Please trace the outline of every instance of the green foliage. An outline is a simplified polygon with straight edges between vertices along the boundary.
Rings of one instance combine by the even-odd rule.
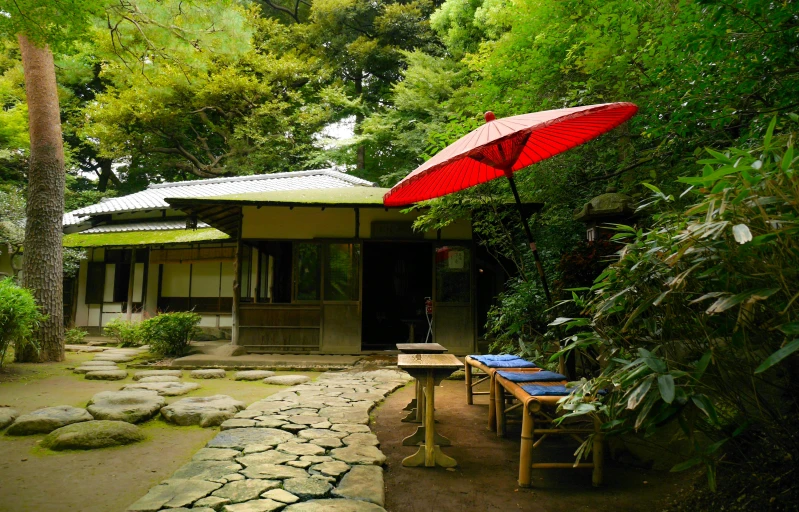
[[[715,471],[722,455],[730,450],[771,452],[774,448],[791,459],[799,455],[795,437],[797,402],[791,387],[797,376],[799,293],[799,229],[794,221],[799,215],[799,182],[793,148],[793,133],[772,136],[778,119],[773,119],[761,145],[751,149],[731,148],[722,152],[708,150],[700,176],[679,178],[690,186],[681,201],[695,200],[686,205],[652,185],[651,208],[658,208],[653,227],[644,230],[620,225],[614,239],[626,241],[620,258],[595,281],[584,317],[560,322],[579,331],[567,338],[565,351],[590,350],[603,354],[603,370],[597,378],[579,382],[577,393],[562,404],[572,414],[595,414],[602,420],[608,433],[616,434],[634,430],[652,434],[667,422],[678,421],[685,435],[694,445],[695,457],[675,467],[675,472],[701,463],[707,467],[709,486],[715,488]],[[604,401],[596,400],[600,389],[612,390]],[[783,121],[783,130],[796,130],[791,121]]]
[[[35,330],[45,317],[40,311],[30,291],[17,285],[11,278],[0,280],[0,368],[10,347],[15,346],[16,351],[28,346],[36,347],[33,335]]]
[[[140,346],[144,344],[145,329],[142,326],[142,322],[135,322],[124,320],[120,318],[116,318],[104,326],[104,333],[115,340],[120,346],[125,347]]]
[[[72,328],[65,331],[64,340],[64,344],[81,344],[85,343],[84,339],[88,333],[84,329],[80,328]]]
[[[199,333],[198,325],[201,319],[199,314],[192,312],[175,312],[171,313],[162,313],[139,323],[143,339],[150,347],[150,351],[161,356],[172,357],[179,357],[187,354],[192,337]]]

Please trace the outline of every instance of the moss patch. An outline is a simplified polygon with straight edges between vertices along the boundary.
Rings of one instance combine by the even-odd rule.
[[[136,231],[113,233],[98,233],[92,234],[76,233],[65,235],[62,241],[63,247],[88,247],[111,246],[135,246],[139,245],[187,243],[191,242],[221,240],[228,239],[228,235],[213,228],[206,228],[194,230],[143,231]]]

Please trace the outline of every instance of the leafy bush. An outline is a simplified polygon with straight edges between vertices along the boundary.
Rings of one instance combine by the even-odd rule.
[[[188,351],[191,338],[200,332],[197,326],[201,319],[199,314],[192,312],[173,312],[171,313],[163,313],[141,322],[142,337],[149,343],[150,351],[159,355],[173,357],[184,356]]]
[[[14,343],[17,349],[31,345],[38,349],[33,338],[34,331],[45,318],[39,310],[34,298],[30,291],[17,285],[11,278],[0,280],[0,368],[9,349]]]
[[[85,336],[88,334],[85,330],[78,328],[74,328],[66,330],[64,340],[65,338],[65,344],[83,344]]]
[[[117,318],[108,323],[104,328],[105,334],[114,339],[119,344],[124,347],[135,346],[139,346],[143,344],[143,335],[141,327],[141,323],[128,321]]]
[[[567,350],[593,349],[603,355],[604,368],[599,378],[583,381],[562,407],[573,415],[591,414],[599,418],[610,435],[638,431],[649,434],[676,420],[695,451],[693,457],[674,467],[674,472],[704,464],[711,490],[716,487],[716,469],[722,458],[748,467],[753,474],[774,461],[794,461],[799,457],[797,399],[793,387],[798,377],[799,323],[799,182],[791,137],[774,138],[772,121],[761,147],[746,150],[733,148],[723,153],[708,150],[710,157],[702,161],[702,175],[678,180],[691,186],[682,196],[696,198],[692,205],[674,207],[679,200],[648,184],[654,195],[651,204],[661,209],[649,230],[620,226],[616,239],[628,241],[618,260],[595,281],[583,318],[560,318],[556,323],[578,331],[567,338]],[[612,389],[606,400],[596,400],[600,389]]]

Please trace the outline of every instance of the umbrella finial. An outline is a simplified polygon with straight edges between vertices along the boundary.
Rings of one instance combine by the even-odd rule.
[[[496,118],[493,112],[492,111],[488,111],[484,113],[485,119],[486,122],[490,122],[496,119]]]

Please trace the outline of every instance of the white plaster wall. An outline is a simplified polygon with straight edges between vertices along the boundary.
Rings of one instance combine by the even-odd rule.
[[[163,265],[162,290],[161,296],[166,297],[189,297],[189,287],[190,265],[186,264],[177,264],[169,263]]]
[[[221,289],[220,297],[233,297],[233,279],[234,281],[233,262],[222,262]],[[254,291],[254,281],[255,277],[253,277],[253,293]]]
[[[341,238],[350,238],[354,236],[355,226],[355,211],[350,208],[327,208],[323,210],[319,207],[296,207],[292,210],[287,207],[263,207],[259,209],[255,207],[243,207],[243,238],[282,239]]]
[[[218,297],[220,289],[221,267],[220,262],[210,262],[206,263],[195,263],[192,265],[191,278],[191,297]]]

